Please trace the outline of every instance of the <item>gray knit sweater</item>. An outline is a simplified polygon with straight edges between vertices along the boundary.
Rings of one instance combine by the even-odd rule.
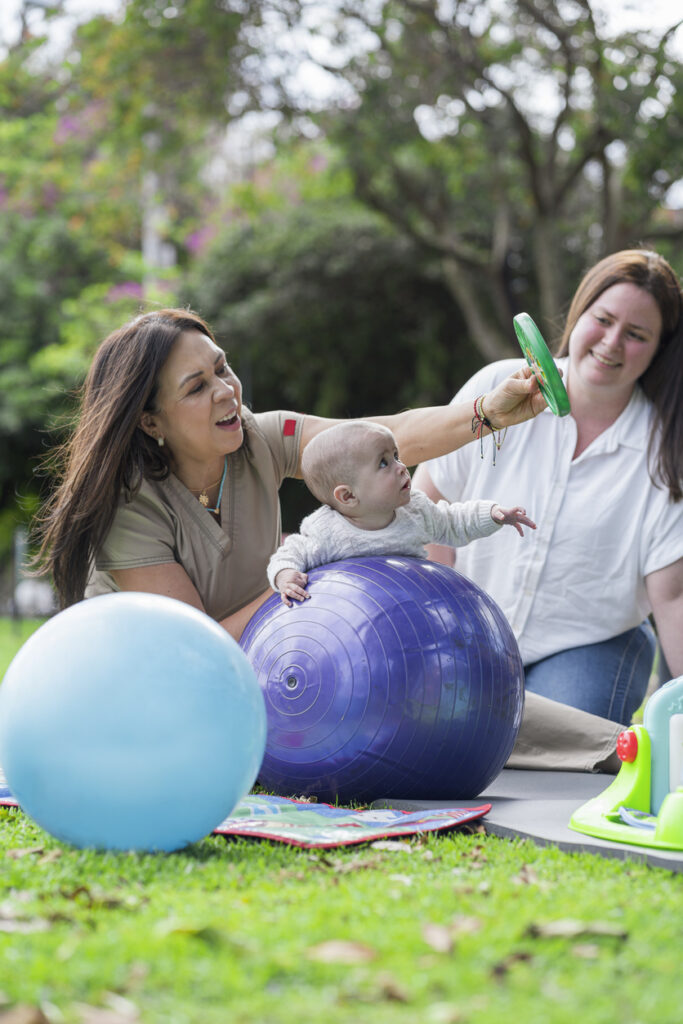
[[[380,530],[364,530],[354,525],[352,521],[325,504],[302,521],[299,533],[289,535],[271,558],[267,569],[269,584],[275,589],[275,577],[281,569],[290,568],[305,572],[314,567],[350,557],[399,554],[425,558],[424,543],[440,543],[456,547],[465,545],[476,539],[490,535],[502,527],[491,518],[492,501],[472,501],[451,504],[444,500],[434,503],[420,491],[413,491],[408,505],[397,509],[393,521]]]

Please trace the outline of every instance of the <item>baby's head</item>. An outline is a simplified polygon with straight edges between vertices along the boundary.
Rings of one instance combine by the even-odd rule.
[[[304,450],[302,458],[302,473],[307,486],[318,499],[343,514],[353,517],[370,512],[388,513],[389,521],[396,507],[407,504],[410,498],[410,477],[405,466],[400,462],[394,436],[388,428],[365,420],[352,420],[334,425],[315,436]]]

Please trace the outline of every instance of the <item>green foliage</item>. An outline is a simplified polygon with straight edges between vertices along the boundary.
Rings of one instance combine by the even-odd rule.
[[[85,111],[80,118],[68,118],[59,111],[63,108],[63,79],[48,72],[41,61],[34,59],[38,41],[18,46],[0,66],[0,233],[4,241],[0,254],[0,300],[4,312],[0,334],[0,508],[3,514],[0,536],[0,563],[7,558],[13,526],[31,519],[40,487],[33,473],[50,437],[49,430],[70,405],[69,393],[83,375],[83,361],[76,367],[68,352],[63,359],[41,357],[45,347],[53,350],[60,344],[64,303],[85,293],[96,282],[108,282],[105,291],[117,281],[117,251],[105,233],[98,231],[97,219],[91,215],[97,204],[92,192],[91,173],[96,164],[94,139],[99,125],[97,111]]]
[[[526,307],[551,334],[583,268],[607,249],[648,241],[677,263],[683,235],[680,212],[666,207],[669,188],[683,176],[683,73],[665,32],[607,32],[590,3],[462,0],[447,5],[409,0],[233,3],[210,0],[125,0],[118,17],[90,16],[58,56],[27,33],[0,59],[0,395],[0,566],[7,555],[12,523],[27,522],[43,485],[33,471],[74,408],[73,398],[97,341],[141,308],[183,300],[205,313],[226,340],[257,408],[289,406],[338,416],[444,400],[476,363],[515,351],[510,317]],[[215,171],[233,157],[225,128],[249,111],[280,115],[273,155],[227,180]],[[322,53],[342,93],[307,98],[301,64]],[[152,220],[159,245],[170,247],[175,267],[146,266],[140,253]],[[247,150],[253,140],[248,121],[235,138]]]
[[[3,323],[0,335],[0,442],[0,508],[11,509],[16,523],[27,522],[34,508],[30,501],[40,492],[34,473],[54,429],[73,406],[72,393],[83,376],[98,334],[90,334],[75,359],[73,343],[63,345],[64,331],[68,326],[70,303],[77,303],[79,320],[83,328],[87,323],[88,304],[96,291],[101,321],[109,315],[109,330],[121,316],[122,301],[106,301],[113,288],[111,263],[102,241],[89,236],[83,224],[76,224],[59,210],[46,211],[34,210],[27,216],[11,206],[0,212],[0,231],[5,229],[8,241],[0,255],[0,299],[3,309]],[[6,550],[7,537],[0,532],[0,561]],[[94,284],[99,279],[109,283]]]
[[[682,66],[671,47],[672,33],[608,31],[592,3],[539,3],[466,0],[445,4],[390,0],[370,6],[360,0],[348,0],[344,19],[322,18],[312,34],[334,41],[346,58],[337,62],[336,76],[348,85],[339,103],[313,117],[346,156],[357,197],[444,261],[446,279],[466,319],[469,334],[487,359],[510,346],[510,320],[521,307],[533,310],[549,331],[586,266],[607,252],[645,242],[662,247],[665,254],[680,257],[683,241],[681,213],[663,208],[668,187],[683,176]]]
[[[242,24],[249,19],[259,21],[259,4],[247,15],[248,5],[217,4],[214,0],[178,0],[171,6],[163,0],[128,0],[122,20],[115,22],[103,17],[92,19],[81,28],[77,42],[86,57],[76,75],[80,87],[94,96],[109,96],[111,103],[110,114],[118,141],[137,151],[147,143],[154,161],[177,160],[180,153],[187,157],[208,126],[227,121],[227,107],[233,94],[241,84],[240,65],[250,50],[241,37]]]
[[[263,218],[255,225],[241,225],[225,233],[195,265],[185,285],[185,297],[194,301],[224,339],[234,364],[248,377],[254,367],[250,396],[256,409],[273,408],[275,403],[328,416],[359,415],[446,399],[472,365],[466,346],[457,344],[460,326],[454,306],[437,275],[415,247],[356,206],[336,205],[303,206]]]
[[[27,521],[27,504],[39,491],[33,470],[73,406],[73,393],[82,379],[96,343],[140,307],[142,298],[149,306],[174,303],[174,272],[144,266],[140,255],[146,223],[153,217],[160,242],[174,247],[179,270],[192,254],[185,242],[209,189],[203,171],[233,113],[228,108],[244,82],[243,71],[252,49],[244,31],[261,23],[261,5],[216,4],[213,0],[179,0],[173,5],[152,0],[127,0],[119,18],[96,15],[85,21],[60,55],[26,33],[0,60],[0,296],[4,317],[0,333],[0,509],[9,510],[14,523]],[[0,530],[0,564],[6,559],[8,530]]]

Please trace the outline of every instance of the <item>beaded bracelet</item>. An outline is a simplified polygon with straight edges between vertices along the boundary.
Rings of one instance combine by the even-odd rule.
[[[481,395],[474,399],[472,426],[472,431],[480,442],[480,456],[483,461],[484,456],[483,441],[483,431],[484,427],[488,428],[492,436],[494,445],[493,450],[493,458],[492,462],[495,466],[496,458],[496,452],[501,448],[507,432],[507,426],[502,430],[499,428],[495,428],[484,412],[483,405],[484,395]],[[495,431],[499,432],[496,438]]]

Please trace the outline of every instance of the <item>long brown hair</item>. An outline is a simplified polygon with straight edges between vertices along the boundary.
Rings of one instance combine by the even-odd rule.
[[[667,261],[656,252],[644,249],[631,249],[617,252],[604,258],[588,271],[579,285],[570,306],[564,331],[557,352],[558,356],[567,355],[570,336],[580,316],[611,286],[625,282],[633,284],[651,294],[657,303],[662,317],[662,330],[657,351],[650,365],[639,379],[639,384],[655,408],[648,450],[651,477],[655,483],[657,478],[667,487],[673,502],[679,502],[683,495],[683,293],[678,278]]]
[[[60,481],[39,518],[37,529],[41,544],[35,563],[51,573],[62,608],[82,599],[94,559],[109,530],[121,495],[130,499],[139,488],[143,478],[164,479],[170,472],[168,449],[161,447],[139,427],[143,411],[156,411],[159,374],[181,332],[196,329],[215,341],[209,326],[197,315],[186,309],[166,309],[140,315],[108,336],[99,346],[83,386],[80,416],[71,438],[51,455],[49,461]]]

